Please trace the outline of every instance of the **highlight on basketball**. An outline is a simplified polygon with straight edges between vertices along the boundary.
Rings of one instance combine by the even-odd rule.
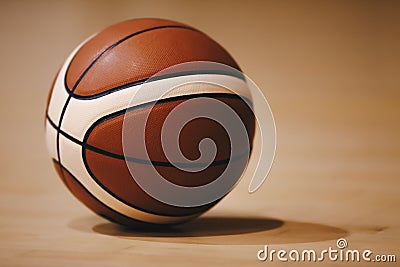
[[[276,134],[273,116],[265,97],[253,82],[241,70],[239,65],[227,51],[204,33],[190,26],[173,21],[158,19],[134,19],[115,24],[92,36],[81,44],[69,55],[56,76],[48,97],[45,126],[47,147],[55,168],[62,181],[72,194],[91,210],[110,221],[129,226],[139,226],[151,224],[171,225],[188,221],[201,215],[222,200],[238,183],[244,172],[250,172],[252,177],[248,192],[255,192],[264,181],[270,169],[274,158]],[[259,141],[255,147],[255,137]]]

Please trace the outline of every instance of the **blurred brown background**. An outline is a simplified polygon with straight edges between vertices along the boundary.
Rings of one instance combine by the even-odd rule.
[[[245,266],[258,264],[256,253],[266,243],[274,248],[323,250],[335,246],[337,238],[346,237],[351,249],[371,249],[378,254],[395,254],[400,262],[400,191],[400,144],[399,140],[400,120],[400,3],[395,1],[0,1],[0,8],[0,97],[1,143],[0,162],[0,257],[2,266],[70,266],[78,263],[87,266],[154,266],[158,265],[185,266],[189,263],[200,266]],[[276,120],[278,141],[275,163],[266,183],[256,194],[246,193],[250,177],[244,177],[240,185],[219,205],[200,219],[170,232],[138,232],[121,229],[93,215],[65,189],[52,167],[45,148],[43,124],[46,96],[55,72],[73,48],[90,35],[113,23],[137,17],[160,17],[184,22],[205,32],[225,47],[239,63],[246,74],[262,88],[270,104]],[[284,266],[288,263],[273,263]]]

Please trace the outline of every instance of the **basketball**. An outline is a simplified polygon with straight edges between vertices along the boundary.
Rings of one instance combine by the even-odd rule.
[[[240,95],[214,82],[220,81],[244,88],[246,83],[242,76],[232,73],[241,71],[237,63],[224,48],[201,31],[181,23],[159,19],[134,19],[112,25],[89,38],[77,47],[68,57],[58,72],[51,87],[47,102],[45,129],[47,148],[59,177],[72,194],[93,212],[113,222],[129,226],[153,224],[167,225],[180,223],[196,218],[219,202],[234,186],[243,174],[249,159],[240,155],[250,153],[247,144],[251,146],[254,138],[255,120],[251,107],[251,97],[245,94]],[[224,173],[228,173],[231,183],[227,192],[204,203],[180,204],[182,199],[172,191],[164,190],[159,198],[149,193],[140,183],[136,176],[140,176],[146,182],[153,183],[152,176],[146,174],[154,171],[169,183],[184,188],[197,188],[213,183]],[[225,120],[229,126],[240,122],[244,127],[246,136],[233,152],[231,133],[222,125],[216,121],[205,117],[216,102],[237,114]],[[164,125],[170,121],[170,115],[182,105],[186,106],[186,111],[172,121],[185,125],[171,127],[180,132],[163,139]],[[216,151],[211,163],[203,165],[201,148],[204,140],[211,140]],[[200,76],[210,83],[183,83],[159,97],[161,90],[176,84],[176,82]],[[209,69],[207,64],[198,69],[189,67],[182,69],[181,65],[193,62],[207,62],[225,66],[229,71],[216,68]],[[186,160],[184,164],[165,153],[164,149],[176,141],[177,147],[173,151],[181,153]],[[193,112],[204,114],[198,118],[185,120],[184,115]],[[234,159],[228,172],[229,159]],[[161,198],[173,198],[169,203]],[[201,104],[200,100],[210,101]]]

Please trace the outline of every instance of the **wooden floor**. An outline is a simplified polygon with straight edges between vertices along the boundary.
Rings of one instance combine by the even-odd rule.
[[[370,249],[376,254],[395,254],[398,263],[369,263],[368,266],[398,266],[400,259],[400,77],[399,73],[400,51],[400,5],[390,1],[376,2],[365,1],[267,2],[246,1],[228,2],[187,1],[137,2],[1,1],[0,6],[0,75],[1,79],[0,98],[0,266],[170,266],[285,266],[289,263],[276,261],[259,263],[256,253],[266,245],[273,249],[313,249],[318,251],[335,247],[337,238],[346,238],[349,249]],[[161,17],[185,22],[207,33],[231,52],[243,69],[263,90],[269,101],[276,120],[278,141],[275,163],[266,183],[256,194],[246,193],[250,177],[244,177],[240,185],[215,208],[197,220],[170,230],[137,231],[124,229],[97,217],[72,197],[56,175],[45,148],[43,123],[46,95],[56,70],[74,47],[86,37],[112,23],[133,17]],[[317,266],[364,266],[364,263],[331,262],[326,260]],[[309,266],[309,263],[300,263],[295,266]]]

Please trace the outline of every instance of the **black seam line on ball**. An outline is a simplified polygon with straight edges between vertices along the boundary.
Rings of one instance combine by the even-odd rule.
[[[60,168],[60,170],[65,171],[74,179],[85,192],[93,198],[101,205],[120,215],[129,220],[131,220],[138,223],[142,223],[154,224],[154,223],[143,221],[133,218],[130,217],[121,213],[110,207],[100,200],[87,190],[77,178],[64,166],[59,162],[57,160],[53,159],[55,163],[59,164]],[[182,217],[180,216],[174,216],[159,214],[152,213],[148,211],[143,210],[137,207],[130,204],[129,205],[127,205],[131,207],[147,213],[161,216],[174,217]],[[66,184],[68,184],[67,183],[65,179],[64,180]],[[112,220],[112,217],[108,219]],[[68,189],[71,190],[67,185]]]
[[[94,123],[92,125],[85,134],[83,142],[77,139],[60,129],[51,119],[47,114],[47,118],[50,122],[51,126],[57,130],[57,137],[58,139],[57,144],[59,148],[59,145],[59,134],[61,134],[68,139],[84,148],[103,155],[131,162],[135,162],[139,164],[146,164],[150,165],[170,167],[175,167],[172,163],[168,162],[158,161],[150,161],[145,159],[141,159],[132,157],[127,157],[123,155],[113,153],[88,144],[87,140],[90,134],[96,126],[102,122],[127,112],[158,103],[163,103],[193,98],[198,97],[210,97],[231,98],[235,98],[239,99],[242,98],[234,94],[218,93],[205,93],[201,94],[198,94],[179,96],[163,99],[157,101],[149,102],[126,109],[121,110],[103,117],[98,120]],[[210,164],[209,167],[214,166],[225,164],[232,160],[236,160],[240,159],[248,154],[248,152],[244,152],[243,154],[238,156],[227,159],[215,161]],[[209,164],[197,163],[190,163],[186,164],[180,163],[175,164],[184,167],[199,167],[206,166]],[[249,102],[250,101],[244,97],[245,102]],[[59,150],[58,148],[57,153],[59,157]]]
[[[70,135],[64,131],[58,128],[56,124],[51,120],[51,119],[47,114],[47,119],[52,127],[56,129],[58,132],[71,141],[79,145],[82,145],[83,143],[74,137]]]
[[[133,33],[121,39],[107,48],[94,60],[91,63],[84,71],[80,76],[71,90],[72,94],[76,89],[82,79],[90,69],[102,56],[115,47],[126,40],[142,33],[147,32],[153,30],[165,28],[183,28],[190,29],[196,31],[196,29],[191,28],[187,26],[165,25],[163,26],[153,27]],[[61,112],[58,124],[57,131],[56,140],[57,158],[61,165],[60,146],[59,142],[61,125],[68,105],[73,95],[68,93],[68,96],[65,102]],[[72,59],[67,69],[64,79],[64,85],[67,92],[69,91],[66,80],[67,74],[71,65]],[[77,53],[73,56],[75,57]],[[63,176],[63,172],[61,171],[61,172]]]
[[[64,131],[60,129],[58,129],[61,135],[62,135],[71,141],[77,144],[82,146],[83,148],[105,156],[122,160],[125,160],[129,162],[134,162],[140,164],[168,167],[176,167],[172,163],[168,162],[158,161],[154,161],[136,158],[134,157],[126,157],[126,156],[110,152],[94,146],[88,144],[78,140]],[[176,165],[183,167],[191,168],[200,167],[205,167],[209,166],[210,167],[224,164],[228,163],[232,160],[235,161],[243,158],[250,153],[244,152],[243,154],[227,159],[214,161],[210,164],[200,163],[176,163]],[[57,129],[57,127],[53,121],[47,116],[48,121],[53,128]]]
[[[82,156],[85,167],[87,171],[92,178],[94,182],[95,182],[104,190],[118,200],[127,205],[135,208],[141,211],[152,214],[161,216],[178,217],[194,215],[195,214],[185,214],[175,215],[159,213],[159,212],[150,211],[132,204],[127,201],[105,186],[94,174],[91,169],[87,161],[86,156],[85,149],[82,149]],[[209,204],[204,204],[206,205],[196,206],[196,208],[200,208],[205,207]],[[186,209],[180,207],[176,207],[183,210],[182,211]],[[153,199],[154,199],[153,197],[149,195],[149,197]],[[159,202],[156,198],[155,201]],[[148,195],[147,193],[146,193],[145,191],[146,195]]]
[[[84,142],[86,141],[89,135],[94,128],[99,124],[105,121],[113,118],[128,112],[149,106],[155,106],[156,104],[163,103],[173,102],[179,100],[186,100],[194,98],[198,98],[202,97],[209,98],[237,99],[241,99],[253,110],[253,105],[251,100],[245,97],[234,94],[228,93],[198,93],[196,94],[190,94],[171,97],[148,102],[137,105],[127,108],[120,110],[102,117],[93,123],[85,135]]]
[[[172,25],[163,25],[145,29],[128,35],[114,43],[108,47],[94,59],[79,77],[72,89],[70,90],[67,84],[66,79],[66,75],[64,81],[66,90],[72,93],[86,74],[100,58],[117,46],[127,40],[128,40],[133,37],[141,34],[147,32],[160,29],[173,28],[177,28],[190,30],[194,31],[199,32],[199,31],[195,29],[188,26]],[[69,72],[70,64],[67,69],[66,74]],[[71,61],[72,62],[73,58]]]
[[[72,96],[73,98],[78,99],[87,100],[99,98],[116,92],[122,90],[135,86],[156,81],[157,81],[184,76],[196,75],[207,74],[224,75],[228,76],[235,77],[244,81],[245,81],[245,76],[241,73],[236,73],[235,71],[213,70],[195,70],[191,71],[186,71],[176,72],[158,76],[156,76],[128,83],[124,85],[112,88],[100,93],[88,96],[78,95],[72,92],[68,91]]]
[[[251,101],[244,97],[239,96],[234,94],[220,93],[202,93],[198,94],[186,95],[172,97],[149,102],[138,105],[125,109],[120,110],[105,116],[99,119],[92,124],[87,131],[84,137],[83,142],[83,147],[98,153],[115,158],[124,159],[128,161],[135,162],[143,164],[150,164],[158,166],[175,167],[172,163],[168,162],[156,161],[150,161],[148,160],[129,157],[102,150],[102,149],[87,144],[88,139],[92,131],[101,123],[110,119],[114,118],[127,112],[139,109],[148,106],[154,105],[160,103],[164,103],[171,102],[179,100],[183,100],[197,98],[201,97],[218,98],[223,98],[230,99],[228,98],[242,99],[249,105],[251,105]],[[208,164],[189,163],[180,165],[179,162],[175,164],[184,167],[196,167],[207,166]],[[228,158],[229,159],[220,160],[212,162],[210,166],[222,165],[227,163],[232,159]],[[247,151],[242,154],[231,158],[236,160],[236,158],[240,159],[251,151],[251,146],[249,151]]]
[[[214,162],[208,164],[204,163],[174,163],[169,162],[157,161],[141,159],[133,157],[128,157],[103,150],[84,143],[83,148],[102,155],[121,160],[124,160],[128,162],[133,162],[139,164],[147,165],[151,165],[163,167],[175,167],[174,164],[180,167],[188,168],[209,167],[217,166],[225,164],[230,162],[234,162],[243,158],[250,154],[250,152],[245,152],[237,156],[232,157],[227,159],[212,161]]]

